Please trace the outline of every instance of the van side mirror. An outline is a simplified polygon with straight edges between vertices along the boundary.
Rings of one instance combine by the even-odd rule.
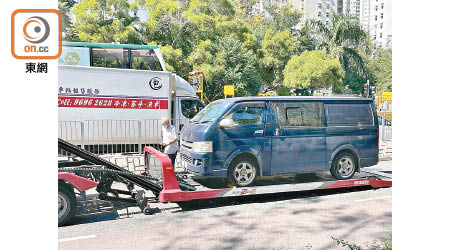
[[[236,124],[233,120],[229,118],[224,118],[226,119],[222,119],[219,124],[219,128],[231,128],[235,126]]]

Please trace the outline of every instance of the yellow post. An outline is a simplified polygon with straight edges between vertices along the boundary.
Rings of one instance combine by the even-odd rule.
[[[201,88],[201,102],[203,103],[204,102],[203,99],[204,94],[203,91],[203,77],[204,79],[203,74],[202,72],[200,76]]]

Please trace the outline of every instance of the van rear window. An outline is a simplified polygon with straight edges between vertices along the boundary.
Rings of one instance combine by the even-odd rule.
[[[362,126],[373,125],[373,118],[370,106],[369,104],[326,104],[327,110],[327,115],[328,125],[332,126],[335,125],[341,125]]]

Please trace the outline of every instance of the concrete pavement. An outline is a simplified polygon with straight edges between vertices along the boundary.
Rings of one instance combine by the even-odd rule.
[[[264,203],[254,203],[220,207],[206,208],[188,211],[167,210],[161,213],[150,216],[139,216],[129,219],[109,221],[59,228],[60,236],[59,249],[109,249],[227,249],[344,249],[337,246],[331,237],[344,240],[362,246],[371,245],[373,241],[391,237],[392,225],[392,203],[390,189],[381,189],[376,191],[372,190],[361,193],[354,193],[336,194],[331,196],[275,201]]]

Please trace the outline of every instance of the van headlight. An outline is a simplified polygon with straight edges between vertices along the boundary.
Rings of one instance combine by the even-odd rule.
[[[213,145],[212,141],[205,141],[201,142],[193,142],[193,144],[192,148],[194,152],[201,153],[208,153],[213,151]]]

